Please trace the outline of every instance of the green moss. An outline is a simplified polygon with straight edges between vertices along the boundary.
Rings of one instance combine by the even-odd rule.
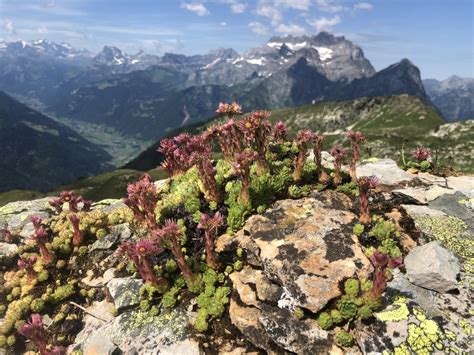
[[[15,335],[11,335],[7,337],[6,342],[7,346],[12,347],[15,345],[16,341],[16,339]]]
[[[343,330],[340,330],[336,335],[336,340],[337,344],[343,347],[348,347],[352,346],[354,340],[352,335],[350,333]]]
[[[199,332],[203,332],[207,331],[209,326],[208,321],[207,321],[209,316],[206,309],[202,308],[198,311],[197,316],[194,324],[194,328]]]
[[[344,319],[351,319],[356,317],[358,309],[357,305],[355,304],[353,299],[349,297],[345,296],[343,296],[339,301],[337,306],[341,314]]]
[[[243,266],[243,262],[240,260],[236,260],[238,261],[235,261],[233,266],[234,270],[238,271],[242,270]]]
[[[65,285],[57,287],[54,291],[52,295],[50,296],[50,300],[54,303],[58,303],[70,297],[75,293],[75,289],[74,285],[70,284]]]
[[[353,229],[353,233],[357,236],[363,235],[361,234],[363,233],[365,228],[363,224],[357,223],[359,224],[354,225]]]
[[[344,319],[339,311],[335,309],[333,309],[330,314],[331,316],[331,318],[334,324],[338,324],[342,323]]]
[[[300,319],[304,317],[304,312],[301,308],[297,307],[294,312],[293,314],[296,318]]]
[[[362,319],[367,319],[371,318],[373,314],[373,310],[367,305],[362,305],[358,310],[358,316]]]
[[[43,300],[39,299],[36,299],[31,303],[30,308],[33,313],[40,313],[44,308],[45,304]]]
[[[177,262],[173,259],[168,259],[165,264],[164,269],[167,273],[174,273],[178,268]]]
[[[359,191],[358,187],[354,181],[351,181],[351,182],[340,185],[336,187],[336,191],[341,192],[345,194],[350,196],[357,197],[359,196]]]
[[[230,230],[235,232],[242,228],[245,222],[245,218],[249,215],[249,208],[239,203],[238,203],[231,205],[228,211],[227,223]]]
[[[344,282],[344,290],[347,295],[354,298],[358,296],[360,289],[359,280],[352,278],[348,279]]]
[[[319,315],[318,319],[318,323],[321,328],[326,330],[332,327],[333,325],[333,320],[330,314],[326,312],[321,312]]]
[[[369,237],[374,237],[380,242],[392,237],[395,236],[399,237],[399,232],[396,231],[396,226],[393,222],[384,220],[381,216],[373,216],[373,226],[369,233]]]
[[[397,258],[402,256],[402,253],[395,240],[390,238],[383,240],[381,244],[377,249],[381,252],[388,255],[393,258]]]

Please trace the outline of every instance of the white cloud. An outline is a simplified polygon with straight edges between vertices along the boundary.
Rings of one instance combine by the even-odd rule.
[[[354,5],[354,9],[363,10],[372,10],[374,6],[372,4],[365,2],[359,2],[361,3],[357,3]]]
[[[293,24],[287,24],[289,25],[283,24],[279,24],[275,29],[276,32],[286,34],[297,35],[301,35],[305,33],[306,31],[303,27]]]
[[[341,19],[339,15],[335,15],[334,17],[330,18],[325,17],[321,17],[316,19],[307,20],[307,23],[312,26],[316,28],[317,32],[319,32],[325,30],[329,31],[333,28],[332,27],[340,23]]]
[[[246,10],[247,6],[247,4],[241,3],[234,3],[230,5],[232,12],[237,13],[242,13]]]
[[[181,9],[182,8],[195,13],[199,16],[205,16],[210,14],[209,10],[201,3],[182,3],[181,5]]]
[[[300,10],[307,10],[309,9],[311,5],[311,1],[309,0],[273,0],[274,5],[278,7],[290,8]]]
[[[316,0],[317,6],[320,11],[334,13],[343,11],[347,8],[339,4],[335,4],[332,0]]]
[[[259,35],[267,35],[268,33],[268,27],[259,22],[250,22],[248,25],[249,28],[255,33]]]
[[[3,20],[3,22],[2,27],[5,32],[7,36],[16,36],[16,30],[13,21],[7,18]]]
[[[223,21],[218,24],[222,27],[228,26],[226,25],[228,24],[224,21]]]
[[[241,2],[238,0],[217,0],[217,2],[230,5],[230,8],[233,13],[243,13],[247,9],[248,5],[249,4]]]
[[[269,5],[266,5],[262,6],[258,6],[256,10],[256,14],[263,17],[266,17],[271,21],[272,25],[276,26],[282,19],[282,15],[280,11],[274,7]]]

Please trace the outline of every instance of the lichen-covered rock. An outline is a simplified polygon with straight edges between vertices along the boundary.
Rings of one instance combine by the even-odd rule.
[[[125,278],[117,278],[110,280],[107,284],[107,288],[112,298],[117,311],[120,311],[127,307],[139,304],[140,301],[139,292],[140,289],[143,284],[142,280],[127,277]]]
[[[322,309],[328,302],[341,294],[339,282],[344,279],[366,271],[369,262],[362,252],[360,244],[352,234],[352,226],[358,218],[349,210],[352,201],[344,194],[332,192],[326,192],[299,200],[280,200],[270,209],[262,215],[252,216],[236,236],[239,243],[255,260],[262,268],[266,276],[286,289],[295,301],[295,305],[316,312]]]
[[[415,248],[405,257],[405,265],[410,282],[421,287],[433,290],[439,292],[447,292],[457,287],[457,277],[460,270],[459,263],[455,255],[451,252],[443,248],[438,241],[433,241],[429,243]]]
[[[129,239],[131,235],[131,233],[128,222],[123,224],[115,225],[110,228],[110,233],[104,237],[99,239],[93,243],[90,250],[108,250],[110,249],[119,242]]]
[[[410,284],[402,274],[398,274],[389,285],[388,294],[391,299],[391,303],[386,309],[375,314],[375,320],[369,324],[356,323],[356,340],[363,353],[374,353],[417,354],[451,353],[455,354],[468,353],[473,350],[470,341],[469,323],[465,318],[471,308],[468,289],[461,289],[461,295],[441,294]]]
[[[241,272],[234,272],[231,276],[234,287],[234,292],[231,302],[229,312],[232,323],[256,346],[262,349],[282,353],[282,351],[288,351],[300,354],[325,353],[331,348],[332,342],[329,338],[328,333],[320,328],[314,320],[297,318],[290,309],[281,306],[282,302],[275,302],[282,298],[284,291],[280,286],[273,283],[260,271],[247,266]]]
[[[415,177],[401,169],[394,160],[390,159],[378,159],[372,160],[365,161],[357,165],[357,176],[370,176],[374,175],[378,178],[380,185],[387,187],[394,187],[404,185],[412,181]]]
[[[21,201],[9,203],[4,206],[0,207],[0,226],[5,226],[12,231],[18,233],[23,237],[29,237],[33,230],[33,227],[30,221],[30,217],[36,215],[44,219],[48,218],[51,214],[52,210],[48,203],[53,199],[50,197],[29,201]]]
[[[91,339],[95,337],[104,339],[105,343],[109,345],[114,344],[118,349],[118,353],[127,354],[162,354],[171,355],[182,354],[197,355],[201,354],[198,343],[190,338],[188,323],[189,319],[187,313],[177,308],[172,310],[164,311],[157,315],[153,315],[150,311],[143,311],[139,309],[127,310],[115,318],[111,314],[113,307],[110,303],[103,301],[94,303],[88,311],[101,319],[88,314],[84,316],[84,327],[75,339],[75,343],[68,348],[69,354],[74,350],[83,351],[89,348]]]

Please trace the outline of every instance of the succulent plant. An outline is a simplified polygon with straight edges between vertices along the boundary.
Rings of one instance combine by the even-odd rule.
[[[228,103],[220,102],[215,112],[218,113],[227,115],[229,119],[232,119],[235,114],[241,114],[242,112],[242,107],[236,102]]]
[[[358,179],[359,193],[360,209],[360,213],[359,220],[362,224],[366,224],[371,221],[371,217],[369,209],[369,194],[370,190],[378,186],[378,179],[374,176],[369,177],[365,176]]]
[[[339,185],[342,181],[341,169],[343,161],[347,155],[347,151],[341,146],[336,144],[330,151],[331,155],[335,158],[334,167],[335,165],[334,173],[334,177],[333,179],[334,185]]]
[[[284,122],[280,121],[274,125],[272,135],[273,139],[279,144],[283,144],[285,141],[287,137],[288,132],[288,128],[286,124]]]
[[[180,228],[176,221],[172,219],[167,219],[164,226],[159,230],[155,236],[156,240],[161,245],[169,245],[172,252],[176,259],[178,265],[189,288],[193,292],[200,290],[200,281],[198,275],[194,274],[186,262],[185,257],[181,249],[181,242],[184,237],[183,233]]]
[[[299,131],[296,137],[295,142],[298,149],[298,152],[294,162],[294,166],[293,177],[294,181],[297,182],[301,181],[304,166],[306,159],[308,155],[308,145],[313,139],[313,133],[309,130],[303,130]]]
[[[128,241],[123,241],[116,253],[126,255],[134,264],[137,270],[144,281],[156,287],[161,293],[165,292],[168,287],[168,283],[164,278],[160,278],[155,275],[150,257],[161,253],[162,249],[150,241],[148,240],[142,240],[135,243]]]
[[[368,305],[373,309],[378,307],[380,302],[381,297],[387,286],[387,282],[391,279],[391,270],[399,267],[403,266],[403,257],[391,258],[387,255],[378,251],[375,251],[370,258],[370,260],[375,269],[371,289],[365,293],[364,297]]]
[[[30,282],[34,279],[35,279],[37,273],[34,269],[34,266],[37,260],[36,254],[31,256],[26,258],[20,258],[17,262],[17,264],[20,269],[24,269],[26,272],[28,281],[30,281]]]
[[[314,145],[313,150],[314,156],[314,160],[316,164],[318,180],[318,183],[325,184],[329,181],[329,177],[324,168],[322,164],[322,151],[324,139],[324,136],[318,132],[314,135]]]
[[[18,330],[19,333],[31,341],[38,349],[41,355],[60,355],[65,353],[65,349],[61,347],[54,347],[50,350],[48,350],[46,334],[42,320],[40,314],[35,313],[31,315],[31,321],[23,324]]]
[[[239,176],[242,182],[242,186],[240,194],[240,198],[241,202],[245,205],[251,205],[250,187],[251,187],[250,167],[257,157],[257,153],[249,149],[247,149],[242,152],[236,154],[236,161],[233,165],[234,171],[237,176]]]
[[[366,141],[366,137],[359,131],[357,131],[349,130],[346,135],[347,138],[351,141],[352,151],[352,156],[350,165],[349,169],[349,173],[353,181],[357,181],[356,166],[357,162],[359,158],[360,148],[360,144]]]
[[[83,238],[84,240],[83,234],[80,229],[79,222],[80,224],[80,219],[78,215],[77,214],[73,214],[69,216],[69,219],[73,227],[73,236],[72,241],[74,246],[79,246],[83,244]]]
[[[34,234],[30,238],[35,241],[38,246],[39,247],[43,263],[46,264],[50,263],[53,259],[53,255],[52,254],[47,247],[46,242],[47,244],[48,238],[48,234],[44,226],[42,225],[41,224],[41,220],[39,220],[36,225]]]
[[[223,225],[224,220],[220,212],[216,212],[212,217],[207,214],[202,214],[198,227],[199,228],[204,230],[206,243],[205,242],[206,252],[206,262],[208,266],[214,269],[218,268],[219,264],[216,259],[214,253],[214,240],[217,234],[218,228]]]
[[[420,163],[427,160],[431,155],[431,152],[427,149],[422,147],[418,147],[413,153],[413,158]]]
[[[244,135],[245,140],[250,147],[254,146],[257,153],[257,171],[259,175],[269,172],[269,166],[266,159],[267,145],[267,137],[271,130],[271,125],[268,119],[270,113],[266,111],[256,111],[241,121],[239,126]]]

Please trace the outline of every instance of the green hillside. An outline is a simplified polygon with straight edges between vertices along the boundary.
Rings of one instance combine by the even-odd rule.
[[[469,172],[474,172],[474,162],[469,157],[473,149],[472,144],[473,127],[470,121],[462,123],[446,124],[437,111],[418,97],[405,95],[385,97],[363,98],[350,101],[328,102],[276,110],[272,112],[271,121],[276,122],[280,120],[286,122],[290,130],[290,134],[294,134],[301,129],[309,129],[323,132],[327,137],[325,149],[328,149],[335,140],[341,140],[345,131],[349,129],[360,130],[369,138],[362,153],[365,158],[372,156],[392,158],[396,160],[401,160],[400,152],[403,146],[407,154],[418,146],[429,147],[437,157],[440,164],[452,165],[460,171]],[[125,168],[145,170],[155,167],[160,163],[160,156],[156,151],[159,143],[155,143],[136,159],[127,164]],[[199,132],[211,125],[223,122],[226,118],[214,118],[202,124],[191,125],[172,132],[170,136],[186,131],[193,133]],[[453,124],[457,128],[452,132]],[[452,133],[442,135],[444,131]]]

